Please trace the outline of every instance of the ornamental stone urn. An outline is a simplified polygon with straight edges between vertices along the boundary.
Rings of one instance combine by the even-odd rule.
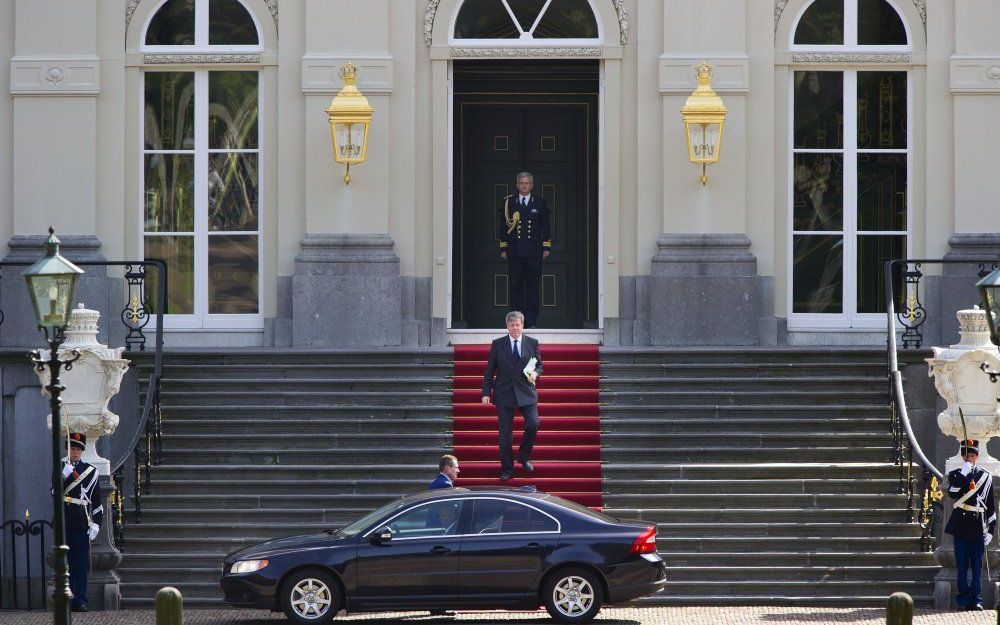
[[[938,424],[943,433],[961,440],[967,437],[979,441],[979,464],[997,476],[1000,462],[990,456],[987,447],[988,440],[1000,433],[1000,405],[997,400],[998,387],[983,370],[984,365],[991,370],[1000,369],[1000,352],[991,342],[985,311],[975,308],[957,312],[961,341],[947,348],[933,347],[934,356],[927,359],[929,376],[933,377],[937,391],[947,403],[947,407],[938,416]],[[945,473],[951,471],[963,462],[957,450],[946,462]]]
[[[933,377],[936,389],[948,405],[938,416],[938,424],[943,433],[961,440],[967,437],[979,441],[979,457],[978,464],[996,476],[1000,467],[1000,462],[990,456],[987,449],[988,439],[1000,433],[1000,406],[997,402],[998,387],[983,370],[983,366],[996,371],[1000,365],[1000,352],[991,342],[985,311],[976,308],[957,311],[961,340],[947,348],[933,347],[934,357],[925,359],[929,366],[928,375]],[[954,608],[957,591],[957,575],[955,554],[952,539],[943,534],[943,525],[941,530],[944,537],[934,554],[935,561],[942,567],[935,577],[934,606],[938,609]],[[988,581],[984,574],[982,596],[986,607],[992,608],[998,604],[1000,589],[996,581]],[[986,550],[986,555],[991,571],[1000,570],[1000,554],[995,538]],[[953,511],[953,500],[947,496],[943,501],[944,506],[942,522],[946,525]],[[963,461],[958,452],[946,461],[945,475],[959,466]],[[948,488],[947,477],[941,487],[945,492]]]
[[[66,389],[61,393],[62,405],[62,424],[70,432],[83,432],[87,437],[87,445],[82,459],[96,467],[101,475],[110,475],[110,462],[96,453],[96,442],[100,436],[112,434],[118,426],[119,417],[108,409],[109,400],[118,393],[122,379],[128,367],[129,360],[121,358],[125,347],[111,348],[97,342],[99,311],[87,310],[81,302],[71,313],[66,332],[66,340],[60,348],[60,353],[66,359],[75,349],[80,355],[70,369],[61,372],[60,381]],[[49,396],[45,388],[49,382],[49,368],[35,369],[43,387],[42,394]],[[42,350],[42,358],[49,359],[49,350]],[[51,413],[48,417],[48,425],[51,430]]]

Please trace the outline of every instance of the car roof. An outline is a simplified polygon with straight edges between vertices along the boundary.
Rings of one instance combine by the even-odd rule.
[[[405,496],[404,499],[412,502],[444,496],[467,495],[465,496],[488,495],[517,496],[541,500],[548,499],[551,495],[537,490],[533,487],[479,486],[471,487],[456,487],[423,491]]]

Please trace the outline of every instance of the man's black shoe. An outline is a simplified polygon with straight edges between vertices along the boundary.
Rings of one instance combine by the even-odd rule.
[[[71,611],[74,612],[88,612],[88,610],[86,606],[78,605],[73,605],[75,606],[71,606]]]
[[[511,479],[514,475],[514,471],[512,471],[505,470],[500,473],[500,478],[502,481],[506,481]]]
[[[526,461],[524,462],[520,462],[521,465],[524,471],[529,472],[529,473],[534,471],[534,467],[533,466],[530,462]]]

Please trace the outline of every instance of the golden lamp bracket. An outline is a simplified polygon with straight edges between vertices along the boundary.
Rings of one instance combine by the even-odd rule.
[[[370,127],[374,110],[367,99],[357,87],[358,69],[351,61],[340,67],[339,74],[343,82],[343,87],[334,98],[326,111],[330,126],[334,160],[346,166],[344,178],[345,185],[350,183],[350,165],[365,162]]]

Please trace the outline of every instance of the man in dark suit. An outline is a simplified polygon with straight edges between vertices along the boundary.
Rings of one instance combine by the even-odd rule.
[[[550,256],[551,244],[549,209],[544,198],[532,194],[533,176],[528,172],[520,172],[516,179],[518,193],[507,197],[504,206],[504,217],[507,228],[506,233],[500,242],[500,256],[508,261],[509,306],[511,310],[522,311],[525,317],[524,327],[531,328],[536,325],[539,313],[539,293],[542,261]]]
[[[447,488],[453,488],[453,479],[456,479],[459,473],[458,459],[453,455],[443,455],[439,462],[439,474],[431,483],[428,490]]]
[[[522,442],[517,453],[517,459],[527,473],[534,471],[530,458],[539,423],[535,383],[542,372],[543,367],[538,340],[523,335],[524,315],[518,311],[512,311],[506,315],[507,335],[492,342],[482,387],[482,404],[489,404],[491,393],[498,412],[498,420],[501,469],[500,480],[508,480],[513,477],[515,470],[512,450],[513,436],[513,423],[515,410],[521,411],[525,422]]]
[[[989,545],[996,531],[996,509],[992,486],[992,474],[976,465],[978,458],[978,441],[969,439],[962,443],[961,450],[964,461],[962,465],[948,474],[949,496],[955,500],[954,509],[946,527],[946,533],[953,535],[956,560],[958,593],[956,603],[960,609],[983,611],[981,595],[981,572],[985,547]]]

